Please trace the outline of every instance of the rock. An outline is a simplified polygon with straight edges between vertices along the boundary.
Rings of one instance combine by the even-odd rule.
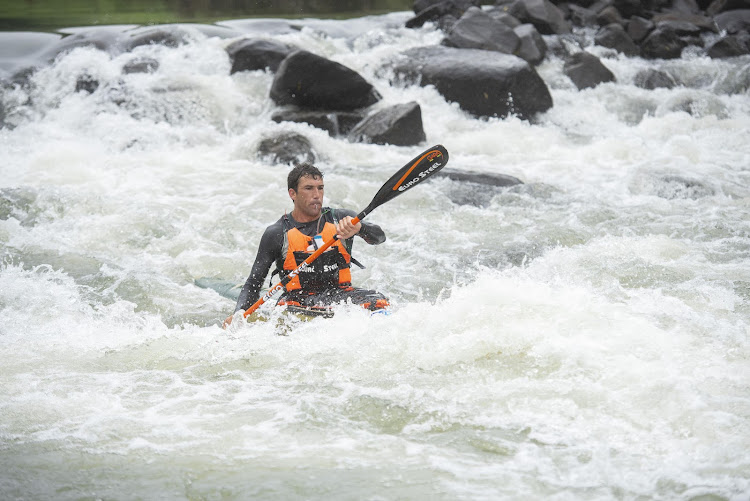
[[[421,109],[417,102],[395,105],[376,112],[366,118],[355,127],[349,134],[350,141],[380,144],[388,144],[400,146],[410,146],[419,144],[426,140],[422,122]]]
[[[243,39],[229,45],[226,49],[232,63],[230,74],[243,71],[268,70],[275,72],[281,63],[289,54],[295,50],[295,47],[277,41],[271,40],[252,38],[254,39]]]
[[[680,57],[683,49],[688,45],[674,30],[664,26],[658,26],[641,42],[641,53],[643,57],[654,59],[675,59]]]
[[[574,4],[569,4],[570,14],[570,19],[573,25],[581,27],[592,27],[597,25],[597,16],[595,12],[590,9]]]
[[[365,114],[354,112],[340,112],[305,110],[301,110],[293,108],[279,110],[274,113],[271,118],[276,122],[281,122],[286,121],[300,123],[306,123],[327,131],[333,137],[347,135],[354,127],[358,123],[364,118]]]
[[[655,28],[655,24],[649,20],[638,16],[634,16],[629,21],[627,27],[627,33],[634,42],[638,43],[642,42],[651,31]]]
[[[545,83],[532,67],[521,58],[497,52],[477,49],[460,49],[434,46],[410,49],[403,53],[405,58],[394,63],[394,72],[397,78],[424,86],[433,85],[448,101],[457,102],[462,109],[478,117],[505,117],[512,113],[527,119],[538,113],[545,111],[552,106],[552,99]]]
[[[80,91],[89,93],[90,94],[96,91],[100,84],[98,80],[91,75],[87,74],[83,74],[78,77],[76,83],[75,91],[78,92]]]
[[[750,0],[714,0],[706,9],[706,14],[713,17],[720,13],[730,10],[750,9]]]
[[[451,184],[446,193],[449,198],[453,203],[461,205],[471,205],[479,207],[485,207],[489,205],[494,197],[499,193],[499,189],[524,184],[521,180],[512,176],[501,174],[490,174],[467,171],[461,171],[449,168],[444,168],[435,175],[446,178],[456,182]]]
[[[613,6],[608,6],[597,14],[596,19],[597,23],[602,26],[611,24],[615,24],[624,25],[625,21],[619,11]]]
[[[713,43],[707,50],[707,55],[712,58],[723,58],[734,57],[748,54],[749,50],[747,36],[743,37],[736,35],[729,35]]]
[[[369,106],[379,101],[381,97],[370,83],[356,72],[345,66],[304,50],[298,50],[290,54],[279,66],[271,87],[270,96],[277,104],[284,105],[289,104],[309,109],[346,111]]]
[[[104,51],[108,51],[116,45],[117,33],[115,32],[103,30],[90,30],[63,37],[60,41],[43,51],[40,56],[40,60],[52,61],[59,55],[80,47],[92,47]]]
[[[497,9],[493,9],[486,12],[495,19],[510,27],[514,29],[522,24],[518,19],[507,13],[501,10]]]
[[[559,34],[566,34],[571,32],[571,28],[562,11],[549,0],[518,0],[510,5],[508,13],[519,19],[523,23],[530,23],[534,25],[540,33],[544,35]]]
[[[644,2],[637,0],[614,0],[613,5],[621,15],[625,18],[631,18],[634,16],[643,16],[647,15],[644,8]]]
[[[443,43],[452,47],[491,50],[513,55],[520,45],[520,40],[512,28],[476,7],[471,7],[454,25]]]
[[[746,32],[750,31],[750,9],[743,9],[739,10],[727,10],[715,16],[714,20],[719,30],[725,31],[730,34],[734,34],[740,32]]]
[[[599,29],[595,36],[595,44],[616,50],[621,53],[630,56],[636,56],[640,54],[639,48],[626,32],[624,28],[619,24],[613,23]]]
[[[488,186],[501,187],[506,187],[524,183],[517,178],[512,176],[501,174],[491,174],[466,171],[461,171],[450,168],[444,168],[436,174],[436,176],[445,177],[456,181],[469,182]]]
[[[437,21],[442,18],[450,16],[459,20],[470,7],[480,7],[480,0],[417,0],[414,4],[414,11],[416,16],[408,20],[405,24],[407,28],[414,28],[423,26],[426,22]]]
[[[652,69],[647,69],[639,72],[634,78],[634,84],[639,87],[644,89],[651,90],[658,88],[665,88],[670,89],[676,86],[675,80],[667,73],[663,71]]]
[[[547,47],[541,35],[535,27],[531,24],[523,24],[513,29],[520,40],[520,46],[515,54],[533,65],[539,64],[545,58]]]
[[[122,69],[122,73],[126,74],[141,73],[153,73],[159,68],[159,64],[157,60],[149,57],[136,57],[125,64]]]
[[[277,135],[263,139],[260,143],[258,149],[258,157],[276,164],[293,164],[301,162],[307,162],[314,163],[316,159],[311,143],[307,138],[299,134],[292,132],[283,132]]]
[[[184,28],[175,25],[173,26],[159,26],[140,28],[125,33],[125,37],[121,39],[120,44],[125,51],[131,51],[138,46],[147,45],[163,45],[169,47],[175,47],[186,44],[191,38],[189,34]]]
[[[563,71],[573,82],[579,90],[587,88],[591,88],[595,87],[601,83],[615,81],[615,75],[594,55],[585,51],[581,51],[570,56],[564,63]]]

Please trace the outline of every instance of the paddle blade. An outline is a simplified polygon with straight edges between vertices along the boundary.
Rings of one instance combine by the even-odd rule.
[[[363,213],[367,214],[377,207],[401,194],[427,179],[444,167],[448,160],[448,151],[441,145],[436,145],[420,154],[394,174],[381,188],[377,193],[368,207]]]

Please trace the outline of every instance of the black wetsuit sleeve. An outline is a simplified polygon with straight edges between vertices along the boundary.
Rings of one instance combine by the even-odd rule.
[[[235,312],[239,310],[246,310],[256,302],[260,296],[260,291],[271,267],[276,260],[281,257],[281,249],[283,242],[283,232],[281,220],[267,228],[262,236],[256,257],[251,272],[246,281],[241,291],[236,305]]]
[[[385,242],[386,237],[384,232],[380,226],[363,221],[361,221],[362,227],[357,235],[361,237],[367,243],[371,245],[377,245]],[[334,215],[337,220],[339,220],[347,216],[356,217],[357,213],[347,209],[335,209]]]

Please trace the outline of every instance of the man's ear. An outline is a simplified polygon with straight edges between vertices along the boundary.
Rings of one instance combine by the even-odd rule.
[[[296,192],[293,188],[289,188],[288,191],[288,193],[293,202],[295,202],[294,201],[296,197]]]

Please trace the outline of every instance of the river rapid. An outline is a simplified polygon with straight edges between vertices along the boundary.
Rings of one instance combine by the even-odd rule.
[[[194,42],[177,47],[142,46],[134,52],[160,62],[156,73],[121,74],[132,53],[113,56],[92,48],[77,48],[32,75],[32,87],[4,89],[7,126],[0,133],[0,494],[3,499],[423,499],[446,500],[548,499],[567,500],[634,499],[742,500],[750,493],[750,58],[712,60],[689,48],[678,61],[647,61],[588,46],[616,75],[617,81],[579,92],[562,71],[563,60],[552,54],[537,69],[551,90],[555,106],[534,121],[472,118],[431,88],[393,84],[380,64],[406,48],[439,43],[441,35],[432,24],[413,31],[402,27],[410,12],[347,21],[307,20],[305,29],[273,35],[357,70],[383,94],[382,106],[417,100],[421,106],[427,142],[415,148],[356,144],[303,124],[271,122],[270,72],[229,73],[228,40],[195,33]],[[375,210],[367,219],[384,227],[388,241],[377,247],[355,242],[354,255],[368,267],[353,271],[355,285],[380,290],[392,299],[393,314],[372,316],[355,307],[341,307],[333,318],[300,322],[266,310],[271,320],[219,327],[235,303],[194,283],[204,276],[244,283],[265,227],[291,208],[284,184],[288,168],[256,158],[257,145],[270,131],[296,131],[310,138],[325,176],[327,204],[362,210],[392,173],[430,145],[444,144],[454,170],[512,175],[525,183],[508,189],[474,186],[435,177]],[[675,89],[644,90],[633,85],[634,74],[645,68],[665,69],[680,78]],[[101,82],[94,93],[75,92],[76,77],[86,71]]]

